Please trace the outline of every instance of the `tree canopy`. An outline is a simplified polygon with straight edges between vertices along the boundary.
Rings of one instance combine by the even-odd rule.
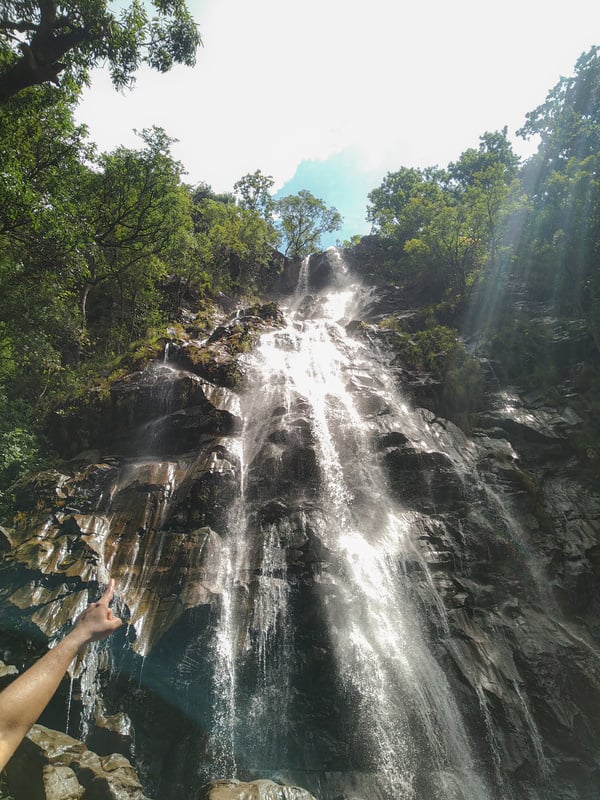
[[[300,191],[296,194],[274,199],[270,193],[274,183],[272,176],[265,175],[259,170],[244,176],[234,184],[234,191],[240,207],[246,211],[260,216],[269,225],[271,246],[282,246],[286,256],[294,258],[305,256],[319,249],[322,235],[340,229],[343,220],[336,208],[327,206],[324,200],[316,197],[306,189]]]
[[[212,281],[227,291],[244,288],[256,288],[270,268],[270,263],[273,256],[273,242],[274,232],[270,223],[255,211],[230,203],[225,203],[213,198],[201,198],[195,205],[195,226],[199,257],[204,269],[208,270],[212,277]]]
[[[270,193],[274,183],[272,176],[266,176],[260,170],[256,170],[255,172],[244,176],[234,184],[234,192],[239,198],[240,205],[246,209],[259,212],[267,218],[271,217],[273,200]]]
[[[82,329],[85,335],[87,324],[87,301],[90,291],[103,294],[102,306],[113,309],[112,343],[127,342],[144,333],[152,317],[151,296],[157,281],[168,272],[168,264],[172,267],[178,242],[191,231],[191,198],[181,182],[182,165],[171,157],[170,148],[173,142],[161,128],[152,128],[139,133],[145,147],[138,150],[121,147],[98,158],[96,170],[87,170],[79,188],[78,199],[82,216],[82,243],[85,260],[74,281],[81,301]]]
[[[519,133],[525,137],[540,136],[539,150],[526,165],[523,178],[531,203],[518,252],[519,262],[528,276],[529,283],[538,293],[562,310],[576,309],[585,321],[600,350],[600,47],[595,46],[579,57],[572,76],[562,78],[549,92],[544,103],[527,115],[527,121]]]
[[[458,294],[464,292],[467,282],[472,279],[487,265],[494,267],[503,237],[502,223],[512,204],[508,201],[511,194],[518,194],[516,179],[519,161],[507,139],[507,130],[482,134],[478,148],[470,148],[445,169],[434,167],[423,169],[404,167],[386,175],[381,185],[369,194],[368,218],[373,224],[374,233],[391,241],[398,269],[427,275],[433,289],[436,285],[441,292],[448,287]]]
[[[74,78],[77,85],[87,81],[89,69],[107,62],[115,88],[122,88],[133,83],[134,74],[142,63],[162,72],[169,70],[175,63],[194,65],[197,47],[201,44],[199,32],[184,0],[152,0],[152,17],[144,3],[134,0],[129,5],[103,0],[90,0],[86,2],[46,0],[12,0],[4,3],[0,17],[0,102],[4,102],[25,88],[49,82],[59,84],[61,74]]]
[[[338,211],[333,207],[328,207],[322,199],[315,197],[309,190],[301,190],[295,195],[290,195],[277,199],[274,203],[274,214],[278,228],[285,246],[285,255],[291,257],[300,257],[305,256],[318,249],[322,236],[328,232],[333,232],[341,228],[343,221]]]

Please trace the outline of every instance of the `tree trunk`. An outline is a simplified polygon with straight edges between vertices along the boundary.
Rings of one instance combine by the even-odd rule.
[[[81,324],[78,342],[77,355],[77,364],[80,365],[87,334],[87,304],[89,293],[93,285],[86,283],[83,289],[81,300]]]

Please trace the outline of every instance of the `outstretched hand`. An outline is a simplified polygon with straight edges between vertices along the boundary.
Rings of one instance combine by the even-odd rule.
[[[109,607],[114,595],[115,581],[110,580],[107,588],[100,600],[91,604],[78,618],[72,631],[30,668],[0,693],[0,770],[2,770],[28,730],[35,722],[50,700],[71,662],[83,649],[88,643],[106,638],[123,624],[120,618],[115,617]]]
[[[75,631],[81,638],[84,644],[106,638],[122,625],[122,620],[114,616],[112,611],[109,607],[114,595],[115,581],[111,579],[106,590],[99,601],[90,604],[78,617],[75,624]]]

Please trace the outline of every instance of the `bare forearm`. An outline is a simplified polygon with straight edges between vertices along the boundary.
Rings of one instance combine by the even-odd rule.
[[[55,692],[69,665],[84,643],[77,631],[75,629],[54,648],[47,653],[28,670],[9,685],[0,695],[0,736],[5,727],[21,726],[28,730],[41,713]]]
[[[36,721],[52,697],[73,659],[86,642],[76,628],[54,648],[47,653],[28,670],[9,685],[0,695],[0,769],[2,769],[26,733]]]
[[[103,639],[111,634],[122,624],[120,619],[115,617],[109,607],[114,595],[114,582],[112,579],[99,602],[93,603],[79,616],[74,629],[53,649],[44,656],[0,694],[0,771],[18,746],[22,738],[36,721],[53,695],[73,659],[87,643]]]

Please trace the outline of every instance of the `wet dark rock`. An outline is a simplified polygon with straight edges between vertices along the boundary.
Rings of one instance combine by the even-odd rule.
[[[0,553],[4,552],[10,549],[11,545],[11,539],[9,531],[5,527],[0,526]]]
[[[249,472],[252,482],[249,497],[254,500],[267,499],[284,495],[299,485],[314,491],[319,481],[320,473],[314,448],[305,446],[299,437],[294,437],[290,431],[284,446],[270,442],[261,448],[257,456],[249,466]]]
[[[306,294],[301,301],[298,308],[298,311],[302,318],[307,319],[312,319],[321,317],[323,313],[323,308],[324,298],[317,295],[310,294]]]
[[[385,449],[391,447],[401,447],[409,443],[409,438],[400,432],[394,431],[378,436],[377,443],[377,449]]]
[[[183,409],[148,423],[140,428],[139,434],[140,444],[133,443],[132,448],[136,454],[173,455],[198,450],[215,436],[231,436],[241,429],[241,420],[226,410],[219,410],[210,405]]]
[[[94,715],[94,726],[88,740],[89,748],[99,755],[104,756],[114,753],[118,753],[130,760],[132,759],[134,739],[134,731],[132,722],[128,715],[123,712],[109,715],[101,711]]]
[[[281,254],[277,254],[279,258],[278,268],[276,272],[277,276],[273,282],[272,287],[272,292],[276,295],[288,295],[293,293],[296,289],[302,261],[299,257],[291,259]]]
[[[407,298],[403,287],[390,285],[377,288],[371,298],[364,317],[370,322],[379,321],[392,315],[397,316],[400,309],[405,309],[407,302]],[[415,311],[408,311],[404,313],[412,315]]]
[[[390,408],[385,399],[375,394],[369,392],[358,396],[356,404],[360,412],[366,417],[376,417],[390,413]]]
[[[213,439],[205,454],[178,462],[122,461],[117,465],[95,465],[72,475],[60,473],[61,494],[68,497],[71,504],[89,507],[79,513],[63,513],[64,497],[48,492],[37,498],[37,508],[31,517],[23,515],[15,527],[13,545],[6,564],[4,585],[13,589],[3,593],[3,609],[19,609],[48,637],[75,618],[88,602],[88,591],[73,581],[93,582],[104,579],[99,575],[100,554],[112,561],[112,575],[130,590],[124,591],[123,600],[138,613],[136,648],[145,651],[174,624],[186,608],[210,602],[218,586],[220,537],[205,526],[212,521],[219,528],[228,513],[233,492],[237,490],[237,459]],[[146,577],[144,562],[156,551],[162,554],[161,568]],[[110,527],[101,506],[107,497],[112,497]],[[86,490],[91,474],[99,481],[91,499]],[[47,486],[48,473],[34,478],[34,485]],[[169,481],[177,482],[177,497],[173,499]],[[23,581],[23,568],[30,577],[28,583]],[[23,496],[30,496],[23,485]]]
[[[259,318],[264,321],[278,326],[283,324],[283,315],[280,308],[276,302],[271,301],[263,304],[257,304],[242,310],[241,315],[242,318]]]
[[[220,459],[211,462],[212,469],[205,463],[200,463],[192,468],[170,503],[168,523],[175,528],[199,527],[209,525],[220,531],[224,529],[232,501],[237,495],[239,490],[237,465],[234,460]]]
[[[277,305],[271,302],[257,305],[242,311],[227,323],[217,326],[205,341],[184,341],[173,354],[172,363],[217,385],[236,390],[244,386],[246,372],[240,356],[252,349],[262,331],[280,326],[282,322],[282,315]]]
[[[210,344],[221,340],[225,338],[230,334],[230,330],[227,326],[219,325],[213,331],[207,339],[207,343]]]
[[[371,327],[361,320],[354,319],[350,321],[345,327],[346,332],[350,335],[358,337],[368,334],[371,330]]]
[[[174,370],[162,364],[153,364],[143,371],[128,376],[112,385],[107,396],[96,395],[88,405],[81,405],[75,409],[55,414],[50,431],[53,443],[60,452],[71,458],[92,445],[124,454],[132,450],[137,453],[145,446],[151,445],[152,438],[156,438],[159,451],[164,447],[160,440],[161,419],[165,419],[166,428],[170,417],[175,436],[187,417],[196,417],[198,433],[226,431],[236,425],[229,411],[216,409],[209,397],[215,387],[200,380],[192,374]],[[188,430],[194,425],[189,423]]]
[[[569,406],[560,411],[546,406],[538,402],[527,403],[516,390],[506,389],[495,393],[490,398],[491,402],[485,412],[478,417],[479,424],[486,429],[500,428],[517,440],[524,440],[536,443],[558,443],[565,438],[567,433],[581,424],[582,420]]]
[[[284,444],[288,442],[291,436],[290,432],[286,429],[279,429],[275,430],[268,435],[268,441],[275,443]]]
[[[308,283],[311,290],[319,291],[335,283],[336,273],[336,264],[331,260],[329,252],[314,254],[310,257],[308,267]]]
[[[288,515],[288,508],[282,501],[272,501],[262,506],[259,511],[259,517],[262,523],[273,523]]]
[[[391,489],[401,502],[409,506],[425,511],[440,510],[461,504],[464,500],[464,489],[461,479],[457,474],[449,457],[440,452],[418,451],[408,445],[389,448],[383,455],[383,462]]]

